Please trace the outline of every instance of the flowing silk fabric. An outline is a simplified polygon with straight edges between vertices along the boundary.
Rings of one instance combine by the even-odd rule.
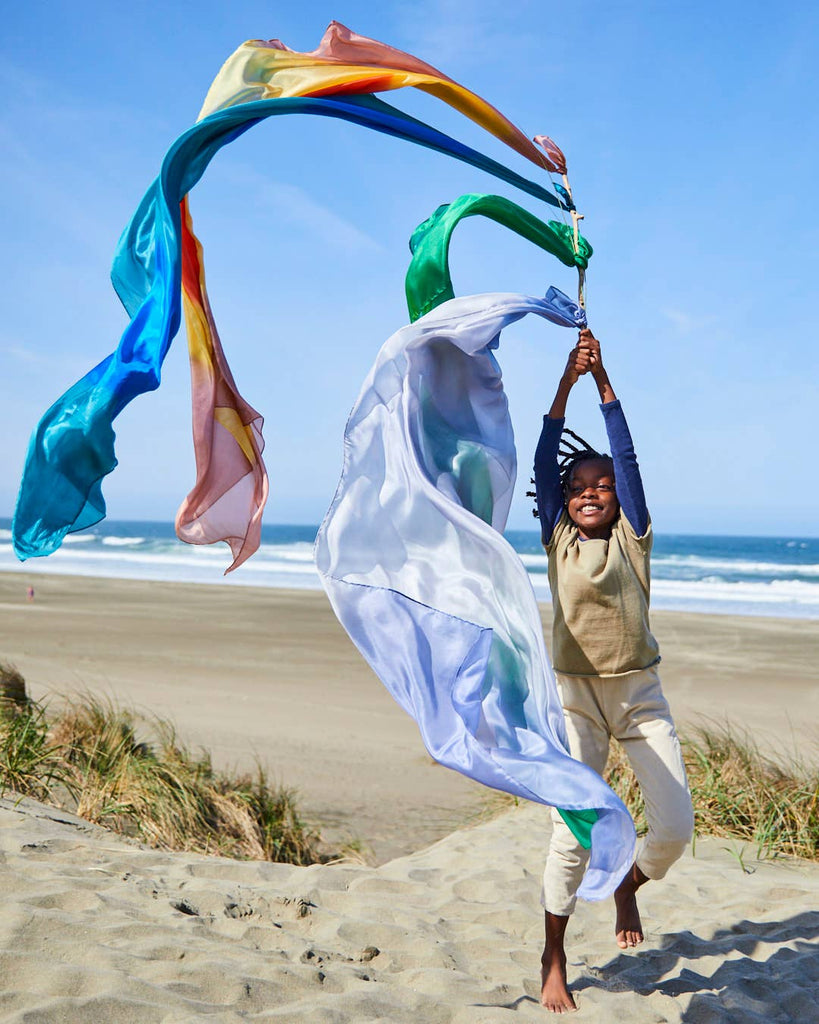
[[[259,547],[261,532],[261,516],[267,496],[268,482],[261,456],[263,447],[262,418],[239,394],[223,352],[206,293],[200,246],[191,230],[187,202],[182,200],[182,300],[187,326],[191,370],[193,435],[197,469],[196,485],[180,508],[176,518],[176,532],[187,543],[204,544],[226,539],[234,559],[227,572],[237,567]]]
[[[543,135],[533,137],[533,141],[542,148],[546,155],[552,170],[563,175],[567,174],[567,169],[565,157],[563,153],[550,137]],[[561,194],[564,194],[563,189],[561,189]]]
[[[235,558],[228,572],[255,551],[268,484],[264,465],[257,452],[249,467],[243,439],[247,424],[238,406],[247,406],[232,380],[216,329],[206,289],[202,249],[194,233],[188,208],[182,212],[182,280],[199,279],[198,292],[186,296],[184,307],[190,353],[193,441],[197,462],[197,483],[176,515],[177,535],[184,541],[203,545],[227,539]],[[239,104],[260,99],[300,96],[335,96],[414,87],[437,96],[500,138],[536,165],[552,170],[566,167],[558,146],[544,147],[548,159],[498,110],[424,61],[378,41],[360,36],[334,21],[313,53],[297,53],[279,40],[245,42],[228,59],[209,90],[200,118]],[[216,408],[217,394],[231,394],[231,406]],[[187,253],[198,253],[198,267],[186,269]],[[227,409],[235,431],[225,433]],[[544,135],[534,140],[542,146]]]
[[[451,299],[392,336],[382,348],[362,388],[345,430],[342,480],[316,540],[316,562],[337,616],[398,703],[417,720],[426,747],[436,760],[487,785],[559,808],[573,831],[591,845],[591,859],[580,895],[594,900],[612,893],[634,857],[634,828],[626,808],[593,770],[568,756],[562,710],[544,645],[540,615],[525,567],[502,535],[515,483],[516,463],[513,435],[499,367],[494,355],[502,329],[530,312],[569,328],[586,322],[580,307],[552,288],[544,299],[502,293]]]
[[[279,40],[251,40],[242,44],[224,64],[207,94],[200,118],[228,105],[272,97],[305,95],[322,96],[346,93],[372,93],[412,86],[444,101],[474,121],[538,166],[565,174],[565,159],[557,146],[544,135],[536,139],[543,152],[493,106],[432,66],[407,53],[354,32],[334,20],[328,27],[317,50],[305,53],[292,51]]]
[[[194,446],[197,466],[197,483],[179,510],[176,521],[178,536],[185,541],[204,544],[227,539],[235,556],[229,572],[255,551],[269,483],[258,450],[247,466],[248,451],[243,441],[247,421],[240,408],[247,406],[236,389],[226,361],[211,312],[204,281],[202,248],[195,237],[188,208],[182,214],[182,280],[198,280],[196,291],[186,293],[184,307],[188,328],[191,368]],[[565,169],[565,161],[559,149],[543,135],[534,140],[546,151],[546,157],[499,111],[427,63],[377,41],[356,34],[334,21],[328,28],[316,52],[297,54],[278,40],[245,42],[228,60],[211,86],[199,119],[220,110],[261,99],[303,96],[335,96],[414,87],[436,96],[459,110],[536,164],[550,170]],[[197,267],[186,268],[187,253],[197,253]],[[230,394],[231,404],[217,407],[217,396]]]
[[[410,241],[412,258],[405,280],[405,288],[410,318],[413,322],[442,302],[455,297],[449,267],[449,246],[452,233],[463,218],[475,215],[483,215],[516,232],[556,257],[565,265],[586,268],[593,251],[588,242],[580,235],[576,252],[573,243],[573,230],[569,225],[553,221],[545,223],[508,199],[496,195],[464,194],[450,204],[441,206],[415,230]]]
[[[48,555],[59,547],[66,533],[86,528],[105,517],[105,505],[101,488],[102,479],[115,468],[113,420],[132,399],[159,386],[161,365],[180,324],[181,234],[180,203],[220,148],[266,117],[295,113],[308,113],[339,118],[435,150],[475,166],[547,202],[558,203],[549,192],[493,160],[371,96],[339,98],[301,97],[253,101],[215,112],[181,135],[167,153],[159,176],[150,187],[119,242],[112,269],[112,282],[131,319],[115,351],[90,371],[49,408],[37,425],[30,441],[14,517],[13,542],[19,558]],[[231,527],[231,536],[242,536],[241,530]]]

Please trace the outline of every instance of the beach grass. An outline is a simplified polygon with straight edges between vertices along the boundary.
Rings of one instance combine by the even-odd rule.
[[[83,818],[162,849],[303,864],[331,859],[319,849],[320,837],[301,820],[292,790],[272,786],[261,764],[251,773],[216,772],[206,751],[195,753],[181,742],[172,723],[87,693],[43,704],[26,698],[23,678],[12,666],[0,664],[0,795],[10,791],[73,811]],[[680,737],[695,809],[695,833],[751,842],[761,858],[787,854],[819,861],[819,768],[795,756],[776,760],[761,752],[751,737],[723,725],[705,724]],[[646,830],[643,798],[621,746],[613,743],[605,777],[633,814],[639,834]],[[492,817],[516,801],[493,791],[480,818]],[[341,856],[362,859],[352,849]]]
[[[42,706],[28,705],[20,708],[3,703],[0,707],[0,794],[10,790],[47,802],[55,788],[62,782],[66,767],[60,757],[59,752],[49,740],[49,725]]]
[[[695,833],[748,842],[756,846],[758,857],[788,855],[819,861],[819,767],[807,763],[796,755],[775,759],[762,753],[750,735],[736,731],[727,725],[707,724],[691,729],[681,740],[695,815]],[[640,791],[622,748],[613,743],[604,777],[632,812],[639,834],[646,831],[644,807]]]
[[[241,859],[257,859],[304,865],[327,859],[318,852],[319,836],[301,821],[292,790],[272,786],[261,764],[251,773],[215,772],[207,752],[194,753],[181,743],[172,724],[160,718],[144,715],[109,700],[86,694],[44,704],[28,700],[0,703],[0,795],[10,790],[72,811],[81,817],[160,849],[214,854]]]

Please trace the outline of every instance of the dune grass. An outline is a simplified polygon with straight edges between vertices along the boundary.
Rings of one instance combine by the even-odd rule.
[[[10,666],[0,665],[0,794],[10,791],[75,811],[79,816],[162,849],[208,853],[232,857],[306,864],[329,858],[318,853],[319,837],[300,820],[292,791],[272,786],[260,764],[252,774],[216,772],[206,751],[195,754],[180,742],[171,723],[87,694],[64,699],[48,706],[18,696],[24,692],[22,677]],[[754,843],[759,856],[791,855],[819,861],[819,768],[794,758],[777,761],[762,753],[749,735],[734,733],[726,726],[705,725],[681,738],[694,803],[696,832]],[[642,797],[622,748],[613,742],[605,778],[630,809],[640,833],[646,829]],[[497,793],[487,805],[495,814],[513,799]],[[2,698],[5,692],[16,694],[15,699]]]
[[[711,724],[692,729],[681,740],[695,814],[695,836],[709,835],[754,844],[758,858],[788,855],[819,862],[819,768],[796,755],[775,759],[761,752],[753,738],[726,725]],[[639,786],[622,747],[613,741],[604,777],[632,813],[639,836],[647,831],[644,804]],[[519,804],[517,797],[491,790],[471,824],[479,824]]]
[[[694,806],[695,833],[746,841],[755,845],[759,858],[785,854],[819,861],[819,769],[795,757],[777,761],[762,753],[749,735],[732,731],[727,725],[704,725],[689,731],[681,740]],[[613,743],[605,778],[632,813],[639,833],[646,829],[642,797],[622,748]]]
[[[30,796],[42,801],[48,801],[54,788],[61,783],[65,767],[48,736],[49,727],[42,707],[31,704],[20,707],[2,702],[0,706],[0,796],[8,789]]]
[[[216,854],[229,857],[307,864],[322,860],[317,848],[319,837],[300,820],[292,791],[272,787],[260,764],[253,773],[239,775],[214,771],[208,753],[194,754],[180,742],[172,725],[163,719],[143,715],[105,699],[84,695],[64,699],[48,707],[36,702],[0,702],[0,794],[10,790],[70,810],[89,821],[97,823],[161,849]]]

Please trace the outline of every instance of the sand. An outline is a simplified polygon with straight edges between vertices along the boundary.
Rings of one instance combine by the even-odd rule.
[[[262,1021],[409,1024],[488,1024],[549,1019],[537,1001],[542,922],[537,897],[548,821],[541,807],[524,807],[473,829],[458,831],[429,848],[375,867],[348,865],[297,867],[152,852],[27,801],[19,806],[0,800],[0,950],[0,1020],[30,1024],[127,1024]],[[625,954],[614,945],[612,903],[581,904],[570,926],[569,979],[579,1004],[578,1022],[807,1022],[814,1020],[819,986],[819,876],[816,865],[746,861],[747,874],[724,841],[700,840],[664,882],[644,888],[645,946]]]
[[[0,574],[0,657],[18,665],[35,697],[80,690],[105,693],[172,719],[185,742],[211,750],[216,766],[250,767],[257,756],[283,784],[297,789],[304,814],[320,826],[329,844],[360,843],[375,864],[421,848],[464,824],[479,811],[488,791],[433,762],[424,749],[414,722],[399,709],[347,638],[322,592],[154,583],[61,576],[37,576],[35,603],[25,602],[25,574]],[[819,622],[655,613],[652,621],[661,644],[663,685],[679,727],[706,717],[749,729],[765,747],[819,755]],[[550,610],[542,607],[548,637]]]
[[[542,919],[537,897],[550,823],[542,807],[522,807],[474,828],[462,827],[481,805],[486,791],[429,761],[412,721],[393,703],[339,628],[322,594],[38,576],[36,601],[26,604],[24,574],[1,574],[0,657],[18,664],[35,697],[79,689],[108,693],[172,718],[185,742],[209,746],[218,764],[250,765],[257,756],[286,784],[298,787],[301,805],[332,845],[358,838],[372,863],[300,868],[154,852],[29,801],[0,803],[0,1020],[29,1022],[345,1021],[480,1022],[545,1019],[536,999]],[[788,861],[758,862],[749,846],[701,838],[666,880],[643,890],[647,943],[636,953],[622,954],[613,943],[611,904],[583,904],[571,923],[569,978],[580,1001],[579,1021],[810,1021],[819,995],[819,866]],[[664,653],[663,681],[679,725],[688,727],[703,714],[749,729],[767,749],[795,749],[813,760],[819,728],[816,683],[819,628],[816,623],[656,613],[653,620]]]

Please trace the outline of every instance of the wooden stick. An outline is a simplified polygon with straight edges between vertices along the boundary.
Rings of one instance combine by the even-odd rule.
[[[584,217],[573,208],[571,214],[573,225],[573,247],[576,255],[579,250],[579,223]],[[583,268],[578,267],[579,282],[578,283],[578,301],[581,308],[585,309],[585,272]],[[571,187],[569,182],[568,175],[564,173],[562,176],[565,188],[574,206]]]

